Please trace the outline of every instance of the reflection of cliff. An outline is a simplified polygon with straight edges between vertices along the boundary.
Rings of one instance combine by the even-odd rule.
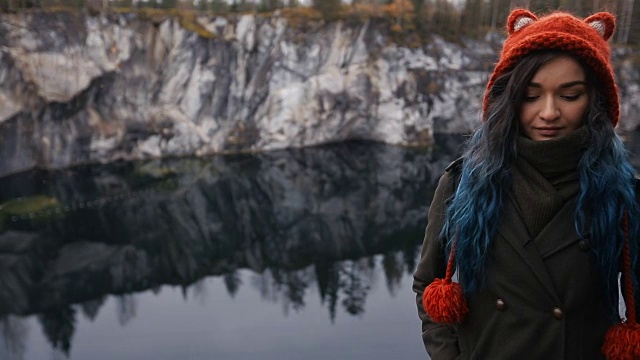
[[[437,179],[456,151],[456,141],[446,147],[427,150],[405,149],[373,144],[353,143],[252,155],[238,155],[200,160],[180,160],[77,168],[58,172],[5,178],[0,185],[0,202],[20,196],[24,203],[35,196],[57,199],[46,203],[57,205],[27,214],[9,215],[3,219],[5,232],[0,235],[0,317],[36,313],[50,342],[58,349],[68,351],[78,310],[91,319],[96,315],[107,294],[125,294],[155,288],[163,284],[192,285],[205,276],[222,275],[231,296],[243,285],[236,271],[246,267],[258,274],[252,282],[265,298],[275,297],[288,308],[296,310],[304,306],[306,288],[316,286],[333,319],[338,306],[353,315],[362,314],[370,284],[375,254],[384,254],[381,259],[389,290],[395,292],[401,272],[414,270],[417,247],[422,237],[429,200]],[[124,324],[135,315],[135,304],[123,298],[120,322]]]

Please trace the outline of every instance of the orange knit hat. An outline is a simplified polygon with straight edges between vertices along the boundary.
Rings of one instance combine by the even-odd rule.
[[[606,101],[606,105],[611,121],[614,126],[619,122],[619,105],[618,92],[610,62],[610,48],[607,42],[615,29],[615,18],[612,14],[605,12],[596,13],[583,20],[563,12],[554,12],[539,19],[530,11],[523,9],[516,9],[509,15],[507,24],[508,36],[504,43],[500,58],[488,82],[484,99],[484,114],[487,110],[489,101],[489,93],[495,81],[502,75],[513,68],[520,59],[533,52],[541,50],[558,50],[570,53],[581,60],[593,70]]]

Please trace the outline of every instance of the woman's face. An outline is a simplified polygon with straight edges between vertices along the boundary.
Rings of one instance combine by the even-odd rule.
[[[526,136],[535,141],[551,139],[567,135],[581,126],[583,122],[584,115],[589,103],[589,97],[584,70],[580,64],[568,56],[558,56],[542,66],[535,74],[525,91],[524,98],[520,110],[520,124]]]

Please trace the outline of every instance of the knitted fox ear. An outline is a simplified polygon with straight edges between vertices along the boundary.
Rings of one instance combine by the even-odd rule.
[[[615,29],[615,17],[611,14],[607,12],[600,12],[590,16],[584,20],[587,24],[596,30],[605,40],[605,41],[609,39],[613,33]]]
[[[508,32],[510,35],[518,31],[524,27],[538,20],[536,16],[531,12],[525,9],[516,9],[511,12],[508,18],[507,25]]]

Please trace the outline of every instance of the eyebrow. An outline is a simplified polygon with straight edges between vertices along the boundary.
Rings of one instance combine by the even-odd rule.
[[[578,85],[582,85],[586,86],[586,82],[581,80],[576,80],[578,81],[573,81],[561,84],[560,87],[561,88],[569,88]],[[543,86],[541,84],[533,82],[532,82],[527,86],[531,87],[540,88]]]

